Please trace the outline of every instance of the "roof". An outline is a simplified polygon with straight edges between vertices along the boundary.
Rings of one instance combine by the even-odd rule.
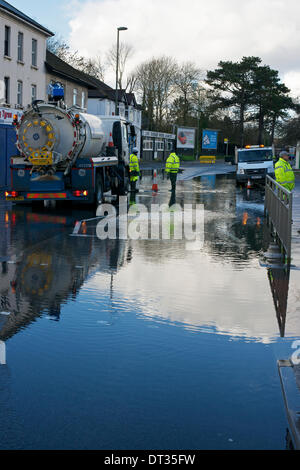
[[[132,102],[135,108],[137,105],[136,99],[134,93],[126,93],[128,105],[129,104],[130,106]]]
[[[45,63],[47,71],[61,78],[69,80],[79,84],[90,89],[95,89],[96,87],[94,78],[74,68],[54,54],[47,50],[46,53],[46,61]]]
[[[89,92],[89,98],[106,98],[112,101],[115,101],[116,95],[116,90],[110,87],[102,82],[98,80],[97,79],[94,83],[96,86],[96,90],[90,91]],[[125,102],[127,105],[127,97],[125,91],[126,90],[118,90],[118,101]]]
[[[46,52],[46,60],[45,65],[48,72],[53,74],[61,78],[69,80],[79,84],[88,88],[88,96],[91,98],[102,98],[115,99],[115,91],[109,86],[100,80],[85,73],[73,67],[48,50]]]
[[[54,33],[49,30],[19,10],[17,9],[7,2],[3,0],[0,0],[0,11],[1,9],[18,17],[22,20],[28,23],[44,32],[46,35],[50,36],[54,36]]]
[[[46,60],[45,64],[48,72],[58,77],[72,81],[88,88],[88,98],[96,98],[107,99],[111,101],[115,101],[116,93],[114,89],[100,80],[76,69],[48,50],[46,52]],[[135,107],[139,110],[139,106],[136,103],[135,97],[133,93],[128,93],[124,90],[118,90],[118,101],[123,102],[127,105],[133,102]]]

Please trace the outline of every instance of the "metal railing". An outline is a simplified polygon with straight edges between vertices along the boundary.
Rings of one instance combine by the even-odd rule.
[[[265,213],[270,223],[285,251],[287,258],[291,260],[291,245],[292,223],[293,197],[291,192],[283,187],[267,174],[266,180],[265,199]]]

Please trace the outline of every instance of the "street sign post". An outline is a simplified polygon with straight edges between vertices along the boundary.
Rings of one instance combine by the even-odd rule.
[[[228,157],[228,150],[229,140],[230,139],[226,138],[225,137],[224,142],[226,145],[226,157]]]

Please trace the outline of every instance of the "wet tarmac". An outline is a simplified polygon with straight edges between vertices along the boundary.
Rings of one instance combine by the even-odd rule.
[[[100,240],[99,219],[91,208],[64,206],[49,210],[0,203],[0,414],[0,449],[284,449],[287,426],[276,361],[291,354],[293,341],[300,336],[298,272],[267,266],[262,254],[268,249],[270,238],[264,219],[264,192],[260,187],[249,191],[236,187],[233,175],[207,175],[192,179],[180,177],[175,195],[169,191],[170,185],[160,172],[157,179],[159,193],[152,192],[152,171],[144,171],[138,194],[130,197],[126,206],[129,215],[126,219],[127,228],[139,214],[140,222],[146,217],[148,228],[153,227],[150,209],[157,204],[165,214],[171,208],[173,215],[187,204],[203,208],[204,224],[199,243],[176,238],[172,218],[167,220],[170,238],[143,239],[121,238]]]

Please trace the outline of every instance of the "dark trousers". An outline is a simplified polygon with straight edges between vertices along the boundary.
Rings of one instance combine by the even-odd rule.
[[[177,174],[178,173],[170,173],[170,178],[172,189],[172,191],[175,191],[176,190]]]
[[[130,188],[131,192],[136,192],[136,185],[137,181],[130,181]]]

